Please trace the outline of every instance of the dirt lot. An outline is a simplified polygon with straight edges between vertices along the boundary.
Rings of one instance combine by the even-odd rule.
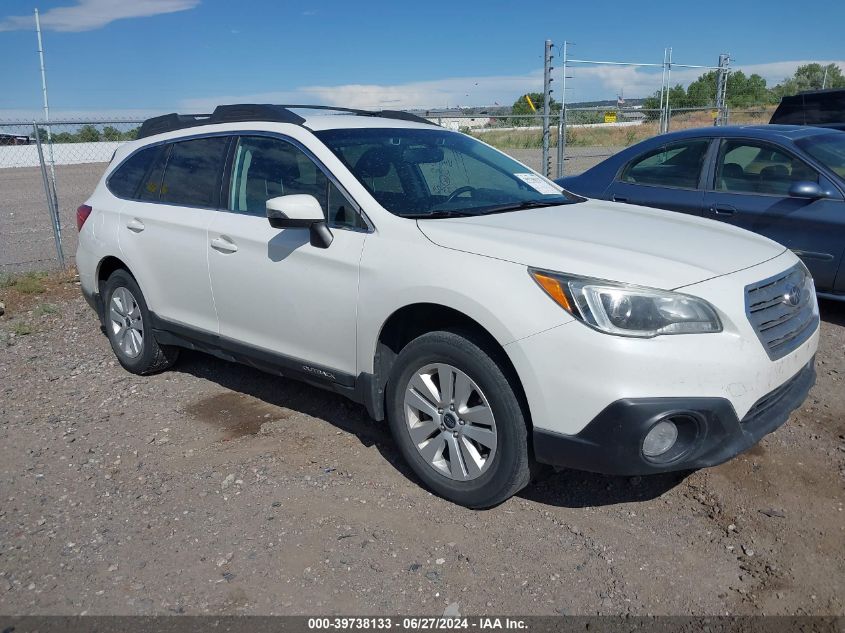
[[[401,462],[384,427],[368,419],[363,409],[334,395],[196,353],[186,353],[174,370],[143,379],[122,371],[73,281],[45,280],[46,292],[0,289],[7,310],[0,327],[0,614],[398,613],[639,614],[845,614],[845,304],[824,304],[818,384],[792,420],[748,453],[718,468],[687,474],[641,478],[614,478],[571,472],[553,473],[496,509],[477,513],[450,504],[423,491]]]

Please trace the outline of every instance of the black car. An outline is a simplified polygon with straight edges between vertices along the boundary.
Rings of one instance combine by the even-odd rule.
[[[826,127],[845,131],[845,89],[830,89],[804,92],[791,96],[783,97],[778,107],[773,114],[770,121],[771,124],[810,125]]]
[[[569,191],[591,198],[604,199],[671,210],[723,221],[764,235],[788,247],[801,257],[812,273],[820,295],[845,301],[845,266],[842,261],[845,248],[845,132],[810,126],[763,125],[735,127],[713,127],[685,130],[657,136],[630,147],[577,176],[563,178],[556,181]]]

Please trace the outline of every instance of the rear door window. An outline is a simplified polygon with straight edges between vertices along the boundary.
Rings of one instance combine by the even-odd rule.
[[[218,204],[222,174],[229,138],[217,137],[195,139],[173,143],[161,187],[159,200],[168,204],[210,208],[216,208]]]
[[[709,144],[709,139],[696,139],[662,146],[637,157],[626,166],[621,175],[621,180],[628,183],[645,185],[692,189],[698,188],[702,168]]]

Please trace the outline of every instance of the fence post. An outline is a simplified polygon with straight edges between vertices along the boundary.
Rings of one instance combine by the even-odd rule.
[[[568,42],[564,39],[562,57],[562,67],[563,71],[562,76],[561,103],[561,108],[558,129],[557,164],[556,170],[557,178],[564,177],[565,144],[566,146],[566,91]]]
[[[549,151],[550,139],[551,84],[552,80],[551,75],[551,62],[553,55],[553,44],[551,40],[546,40],[544,47],[544,93],[542,133],[542,156],[543,172],[546,177],[551,177],[551,168]]]
[[[44,189],[48,205],[48,210],[50,214],[57,257],[60,266],[63,270],[66,266],[62,245],[61,230],[57,199],[54,194],[47,171],[40,134],[37,124],[33,121],[33,125]]]
[[[672,63],[672,54],[673,50],[670,46],[667,50],[668,54],[666,58],[665,83],[666,87],[665,92],[665,104],[664,109],[665,113],[664,117],[662,133],[666,133],[669,131],[671,111],[670,104],[671,77]]]
[[[663,133],[664,129],[665,112],[664,105],[665,94],[667,89],[666,86],[667,53],[668,49],[664,47],[664,53],[662,67],[662,72],[659,107],[659,120],[658,133]]]
[[[564,176],[565,144],[566,146],[566,106],[562,105],[559,118],[558,129],[557,163],[556,172],[556,177],[560,178]]]

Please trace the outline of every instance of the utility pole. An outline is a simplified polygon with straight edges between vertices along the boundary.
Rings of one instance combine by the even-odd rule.
[[[549,151],[550,141],[550,127],[551,95],[552,91],[551,86],[552,79],[551,74],[552,69],[551,62],[553,58],[553,44],[551,40],[546,40],[544,47],[544,92],[543,115],[543,139],[542,154],[543,172],[546,177],[551,177],[551,167]]]
[[[46,74],[39,13],[37,7],[35,10],[35,18],[40,66],[43,100],[44,119],[46,125],[48,152],[51,174],[53,202],[57,205],[57,197],[55,189],[55,164],[53,152],[52,135],[51,127],[49,124],[49,107],[46,78]]]
[[[729,71],[730,59],[730,54],[721,54],[719,57],[717,80],[717,86],[716,103],[717,115],[714,121],[715,126],[722,126],[727,125],[728,119],[728,115],[726,99],[727,83]]]

